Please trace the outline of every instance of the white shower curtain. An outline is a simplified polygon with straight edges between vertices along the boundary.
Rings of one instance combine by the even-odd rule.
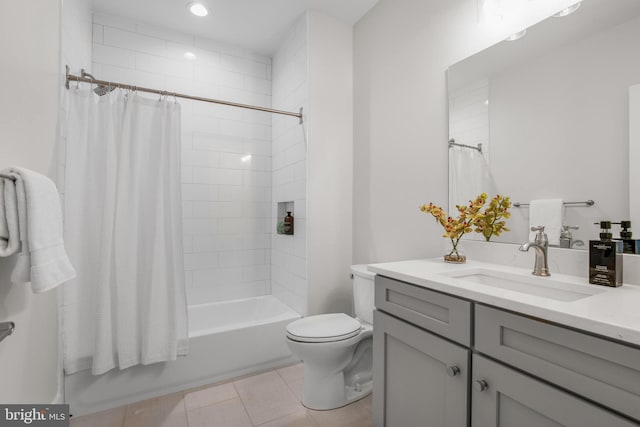
[[[134,365],[173,360],[187,352],[187,314],[183,262],[180,174],[180,105],[172,100],[143,98],[139,95],[119,90],[99,98],[89,89],[76,89],[67,90],[63,140],[65,148],[64,176],[65,238],[69,255],[78,271],[78,277],[64,287],[63,312],[64,367],[67,374],[90,368],[95,376],[116,367],[123,369]]]
[[[449,210],[452,216],[457,216],[455,205],[463,205],[474,199],[480,194],[484,192],[488,193],[490,197],[495,195],[496,190],[496,186],[492,177],[489,166],[483,154],[476,150],[463,147],[456,147],[454,146],[449,148]]]

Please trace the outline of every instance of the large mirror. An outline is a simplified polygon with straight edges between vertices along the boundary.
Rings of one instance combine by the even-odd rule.
[[[549,221],[579,228],[571,230],[570,247],[586,250],[590,239],[598,238],[599,228],[594,222],[605,220],[616,221],[632,219],[629,194],[637,184],[629,182],[640,165],[640,152],[634,157],[634,146],[630,147],[630,104],[640,105],[629,93],[640,95],[640,24],[640,0],[584,0],[574,13],[563,17],[551,17],[526,30],[526,34],[518,40],[501,42],[450,67],[448,73],[449,115],[449,209],[466,202],[482,192],[507,195],[521,207],[513,206],[508,224],[511,231],[490,240],[522,244],[529,239],[530,213],[529,204],[535,200],[535,215],[540,216],[540,199],[560,199],[564,200],[563,219],[554,218]],[[640,238],[640,222],[632,224],[635,238]],[[483,239],[481,235],[473,233],[470,238]],[[620,227],[614,226],[614,236],[618,235]],[[640,117],[634,120],[640,130]],[[551,244],[560,245],[555,239]]]

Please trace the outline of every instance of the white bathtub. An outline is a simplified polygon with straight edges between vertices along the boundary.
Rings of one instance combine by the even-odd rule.
[[[185,389],[225,380],[231,378],[288,364],[296,360],[287,347],[285,336],[286,325],[301,316],[270,295],[226,302],[189,306],[189,355],[176,361],[143,366],[136,366],[122,371],[114,370],[100,376],[92,376],[88,370],[65,376],[65,397],[70,406],[71,413],[77,416],[95,412]]]

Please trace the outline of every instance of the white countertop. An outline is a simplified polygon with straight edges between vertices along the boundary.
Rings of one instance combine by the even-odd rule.
[[[446,275],[481,269],[488,269],[508,274],[531,275],[531,270],[500,265],[471,261],[461,265],[445,263],[441,258],[433,259],[393,262],[367,265],[370,271],[391,278],[407,282],[430,289],[531,316],[640,346],[640,286],[625,284],[618,288],[590,285],[587,278],[552,273],[550,278],[536,278],[536,280],[556,280],[582,287],[588,292],[595,291],[599,293],[573,301],[560,301],[480,284],[458,279]]]

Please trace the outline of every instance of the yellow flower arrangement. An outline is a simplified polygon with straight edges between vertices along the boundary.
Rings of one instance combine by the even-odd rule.
[[[498,195],[490,200],[489,205],[483,212],[482,209],[485,205],[489,196],[483,192],[467,205],[456,205],[459,214],[457,218],[451,218],[442,208],[431,203],[419,207],[421,211],[432,215],[443,227],[445,231],[443,237],[450,238],[452,245],[452,250],[445,257],[445,261],[449,262],[460,263],[466,262],[466,257],[458,249],[458,243],[464,234],[474,231],[483,235],[488,242],[493,235],[499,236],[503,231],[510,231],[506,226],[506,221],[510,216],[508,209],[511,207],[510,197]]]
[[[510,218],[510,212],[507,210],[512,206],[510,199],[508,196],[497,195],[491,199],[488,207],[482,212],[478,212],[475,216],[473,223],[475,227],[475,232],[483,234],[483,235],[488,242],[493,235],[498,236],[504,231],[510,231],[510,229],[506,227],[506,219]]]

